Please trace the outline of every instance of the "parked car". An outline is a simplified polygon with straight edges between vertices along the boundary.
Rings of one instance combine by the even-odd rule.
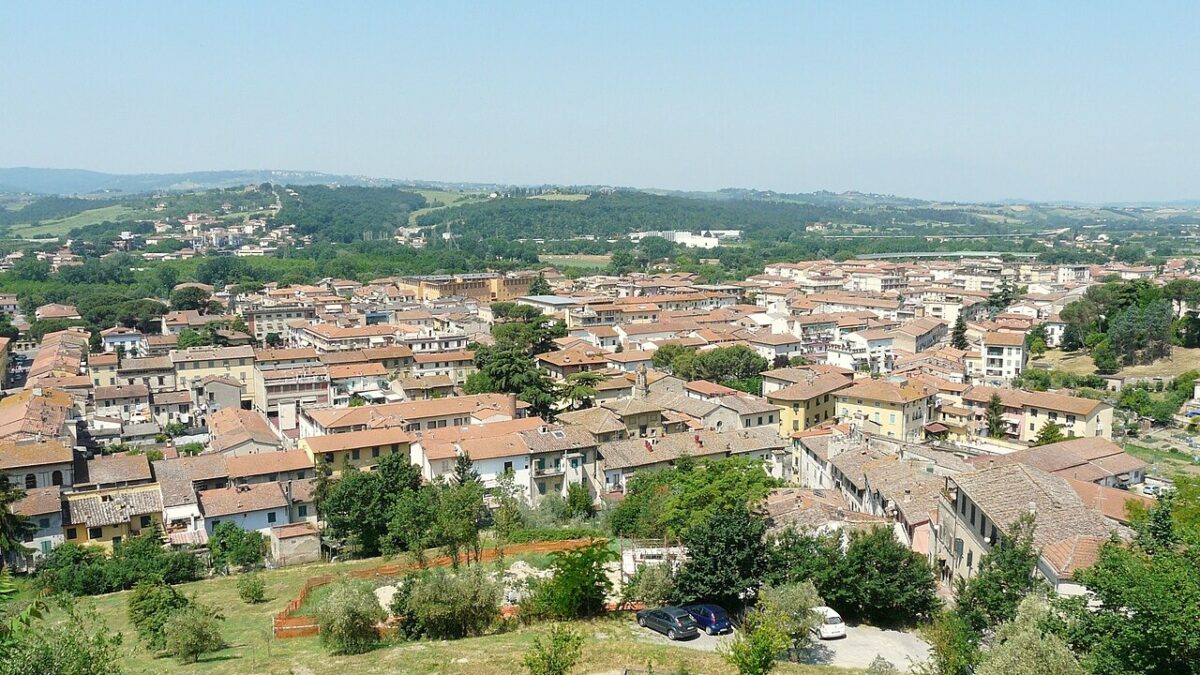
[[[671,640],[695,637],[699,635],[699,631],[695,621],[688,612],[678,607],[667,606],[661,608],[640,610],[636,615],[638,624],[664,634]]]
[[[811,610],[820,617],[820,623],[814,631],[820,639],[827,639],[844,638],[846,635],[846,626],[841,616],[836,611],[829,607],[825,606],[815,607]]]
[[[712,604],[687,605],[682,608],[691,616],[699,628],[704,630],[708,635],[716,635],[728,631],[732,631],[733,626],[727,613],[723,608]]]

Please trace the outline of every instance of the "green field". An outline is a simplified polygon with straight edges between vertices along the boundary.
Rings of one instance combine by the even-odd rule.
[[[424,189],[412,189],[408,191],[421,194],[429,204],[440,203],[440,206],[430,206],[411,212],[408,225],[414,226],[419,216],[432,211],[453,206],[482,201],[487,195],[440,190]]]
[[[317,564],[263,572],[267,602],[248,606],[237,597],[235,576],[217,578],[181,585],[180,590],[219,610],[226,617],[221,627],[229,647],[189,666],[165,657],[156,657],[141,646],[126,614],[127,591],[83,600],[94,604],[106,626],[123,634],[122,664],[129,673],[155,673],[170,672],[227,675],[257,673],[287,674],[354,673],[524,673],[520,660],[536,636],[543,634],[549,626],[518,627],[513,625],[487,636],[456,641],[387,642],[373,652],[354,656],[330,656],[317,638],[273,639],[270,618],[293,598],[307,577],[376,566],[385,561],[380,558],[336,564]],[[638,639],[634,633],[634,621],[626,614],[573,624],[586,638],[581,664],[573,673],[621,672],[625,667],[645,670],[648,663],[658,672],[674,672],[682,666],[690,672],[717,673],[729,670],[716,654]],[[824,667],[784,664],[775,672],[833,675],[850,671]]]
[[[15,225],[11,229],[11,234],[16,237],[32,238],[60,236],[66,234],[72,229],[106,221],[120,221],[148,217],[145,213],[129,207],[120,205],[114,205],[95,209],[91,209],[63,219],[42,221],[36,224]]]
[[[1127,443],[1123,445],[1126,452],[1148,463],[1157,468],[1156,475],[1169,476],[1176,472],[1193,473],[1200,473],[1200,467],[1192,463],[1190,455],[1180,452],[1175,452],[1165,449],[1153,448],[1133,443]]]
[[[611,262],[611,255],[588,255],[580,254],[578,255],[539,255],[539,261],[557,267],[577,267],[582,268],[605,267]]]
[[[571,193],[566,194],[551,194],[535,195],[528,198],[533,199],[539,199],[549,201],[581,201],[586,199],[590,196],[586,194]]]

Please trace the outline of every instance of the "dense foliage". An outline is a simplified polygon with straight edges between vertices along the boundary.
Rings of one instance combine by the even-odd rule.
[[[357,240],[389,240],[398,227],[407,225],[410,213],[427,205],[422,195],[395,187],[372,188],[352,186],[333,187],[320,185],[302,186],[293,185],[279,191],[283,205],[275,219],[277,223],[294,225],[298,235],[311,235],[322,240],[347,243]]]
[[[268,550],[268,544],[265,537],[259,531],[245,530],[230,521],[217,524],[210,538],[210,559],[214,567],[221,569],[234,569],[261,566]]]
[[[395,595],[390,609],[394,616],[403,617],[407,627],[405,632],[411,637],[423,636],[432,639],[453,639],[481,635],[498,618],[502,591],[500,585],[489,577],[479,565],[452,575],[441,567],[405,580],[406,591]]]
[[[764,540],[765,524],[762,519],[752,514],[743,503],[713,512],[708,518],[693,525],[684,535],[683,542],[688,551],[688,558],[680,567],[675,578],[675,596],[680,603],[713,602],[727,608],[738,608],[748,601],[746,594],[761,586],[767,562],[767,546]]]
[[[732,510],[760,500],[779,482],[764,472],[761,460],[734,457],[717,461],[694,462],[688,458],[678,460],[675,467],[651,472],[639,472],[628,482],[625,498],[609,512],[609,524],[617,535],[641,538],[679,537],[695,526],[708,522],[714,513]]]
[[[356,654],[368,651],[378,644],[380,638],[375,626],[386,618],[386,614],[381,607],[369,583],[342,576],[330,584],[315,609],[321,643],[325,645],[335,654]]]
[[[607,541],[597,541],[582,547],[552,553],[551,578],[535,581],[522,608],[522,618],[566,620],[592,616],[604,611],[606,596],[612,591],[612,583],[604,566],[618,559],[617,553],[608,547]]]
[[[375,471],[364,472],[349,466],[342,468],[341,476],[336,480],[329,479],[328,472],[332,467],[322,465],[318,474],[318,485],[316,495],[316,506],[324,519],[330,535],[343,540],[354,551],[362,555],[376,555],[380,552],[382,540],[389,528],[389,515],[393,505],[417,491],[421,484],[420,469],[408,461],[408,456],[401,454],[389,454],[381,458]]]
[[[182,583],[198,579],[203,571],[200,561],[189,551],[169,551],[163,548],[155,533],[146,533],[126,540],[115,546],[112,556],[106,555],[102,549],[65,543],[52,550],[38,565],[38,580],[42,586],[56,592],[62,592],[74,595],[96,595],[131,588],[140,583],[149,581],[170,584]]]

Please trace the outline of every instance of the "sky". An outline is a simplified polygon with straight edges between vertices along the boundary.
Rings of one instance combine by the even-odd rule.
[[[936,199],[1111,202],[1200,199],[1200,3],[1016,2],[546,2],[415,2],[0,2],[0,165],[92,169],[120,174],[221,169],[294,169],[406,179],[524,184],[594,184],[690,190],[742,187],[791,192],[852,190]]]

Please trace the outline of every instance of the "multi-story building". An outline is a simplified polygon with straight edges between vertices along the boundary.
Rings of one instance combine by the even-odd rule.
[[[306,453],[315,467],[319,462],[324,463],[335,475],[349,467],[367,469],[375,466],[384,455],[400,454],[410,457],[410,446],[414,439],[413,434],[398,426],[394,426],[320,436],[312,436],[300,439],[298,447]]]
[[[310,322],[316,318],[316,311],[312,303],[298,302],[262,302],[243,307],[239,310],[256,342],[263,344],[269,335],[274,335],[284,340],[288,334],[289,322],[297,319]]]
[[[872,433],[908,441],[919,441],[925,437],[924,425],[932,421],[935,397],[934,393],[917,384],[909,383],[899,384],[884,380],[864,380],[835,393],[837,414],[840,422],[861,423],[864,429]]]
[[[854,382],[848,377],[835,373],[820,375],[813,373],[808,381],[773,390],[765,396],[768,402],[780,408],[780,435],[786,437],[793,433],[803,431],[835,417],[836,413],[834,393],[851,386]]]
[[[227,376],[238,382],[242,390],[241,397],[243,401],[252,401],[254,393],[254,375],[255,353],[253,348],[249,346],[239,347],[193,347],[182,350],[171,350],[170,358],[175,367],[176,379],[179,388],[189,388],[210,376]]]
[[[1024,370],[1028,356],[1025,346],[1025,335],[1020,333],[990,331],[984,335],[981,348],[981,382],[995,387],[1008,384]]]
[[[413,296],[420,302],[453,296],[459,296],[471,298],[484,302],[509,301],[528,295],[529,287],[537,277],[535,273],[511,273],[502,275],[497,273],[477,273],[475,274],[412,276],[399,278],[396,283],[401,292]]]

